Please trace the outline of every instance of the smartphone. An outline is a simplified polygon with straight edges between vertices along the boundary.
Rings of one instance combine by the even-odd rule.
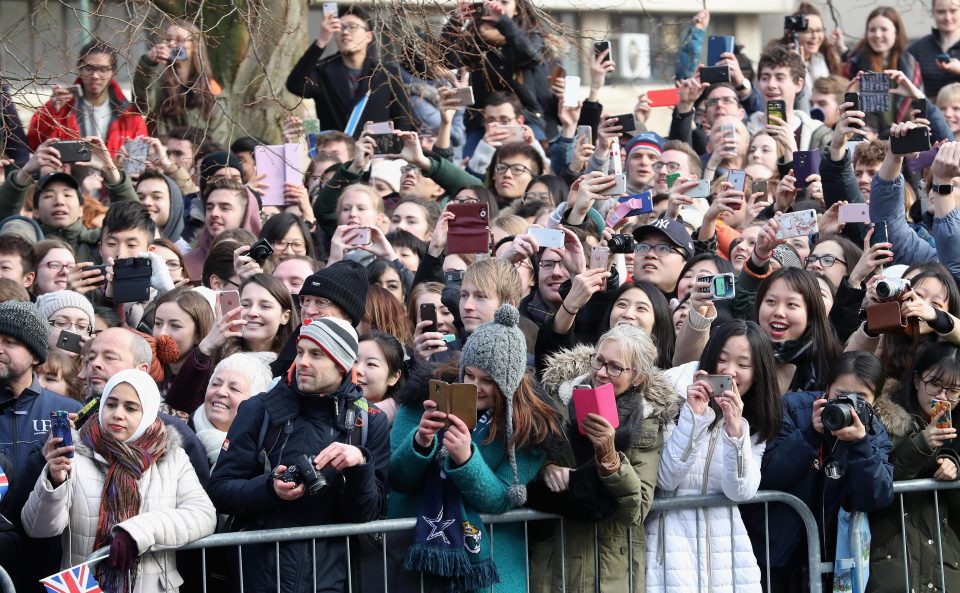
[[[704,67],[700,68],[700,79],[702,83],[709,84],[725,82],[730,82],[729,66],[712,66],[710,67]]]
[[[336,2],[327,2],[322,5],[323,16],[326,17],[329,15],[336,17],[338,16],[338,6]]]
[[[506,126],[498,126],[497,130],[505,130],[509,132],[507,138],[503,140],[503,144],[523,142],[523,134],[524,130],[522,126],[516,125],[508,125]]]
[[[605,51],[611,50],[611,46],[609,41],[605,40],[604,41],[596,42],[594,45],[594,52],[595,56],[599,57]],[[608,53],[603,62],[612,61],[612,52]]]
[[[763,179],[761,180],[754,180],[751,185],[751,194],[759,193],[768,194],[768,180]]]
[[[633,114],[622,114],[614,117],[618,120],[617,123],[621,128],[621,134],[624,133],[632,132],[636,130],[636,122]]]
[[[549,76],[548,81],[551,87],[555,84],[557,80],[565,77],[565,70],[561,64],[557,63],[553,67]]]
[[[854,203],[840,205],[838,219],[841,224],[854,223],[870,223],[869,210],[869,205],[861,203]]]
[[[732,391],[733,385],[732,376],[726,375],[707,375],[700,378],[710,386],[711,397],[720,397],[724,391]]]
[[[239,307],[240,307],[240,296],[238,290],[226,290],[217,292],[217,310],[218,316],[222,318],[223,316]]]
[[[467,107],[473,105],[475,101],[474,95],[472,87],[466,87],[464,88],[453,88],[454,92],[453,97],[456,97],[458,106]]]
[[[563,248],[565,236],[563,231],[557,229],[539,228],[529,228],[528,232],[537,242],[541,248]]]
[[[374,157],[380,157],[390,155],[396,155],[401,153],[403,149],[403,141],[401,137],[391,133],[385,134],[374,134],[370,135],[376,145],[374,153]]]
[[[394,125],[392,121],[388,121],[384,122],[367,122],[364,127],[364,132],[370,135],[383,134],[391,134],[394,130]]]
[[[116,258],[113,267],[113,303],[143,302],[150,300],[150,282],[152,274],[152,260],[147,257]]]
[[[927,102],[927,98],[921,99],[912,99],[911,104],[911,110],[919,111],[917,118],[928,119]]]
[[[313,118],[308,118],[303,120],[303,124],[305,132],[308,136],[312,134],[316,135],[320,133],[320,126],[319,119]]]
[[[923,152],[930,150],[931,146],[930,129],[924,126],[909,130],[903,137],[890,137],[890,149],[893,154],[899,155]]]
[[[565,76],[564,92],[562,104],[563,107],[574,108],[576,107],[579,101],[580,87],[581,80],[579,76]]]
[[[432,332],[438,332],[438,321],[436,305],[432,303],[425,303],[420,305],[419,309],[420,319],[421,322],[426,321],[431,321],[431,325],[423,329],[423,333]]]
[[[356,230],[354,237],[346,244],[355,246],[364,245],[369,245],[371,242],[371,228],[363,227]]]
[[[740,170],[730,170],[728,174],[727,182],[733,185],[733,190],[743,192],[745,188],[746,175],[744,171]]]
[[[584,419],[591,413],[597,414],[605,419],[615,428],[619,427],[619,418],[616,405],[616,400],[612,384],[608,383],[595,389],[588,385],[579,385],[573,388],[573,400],[578,428],[581,434],[585,434],[582,425]]]
[[[149,144],[143,139],[132,139],[124,142],[124,148],[126,153],[126,157],[124,161],[124,170],[128,176],[137,177],[145,171],[148,158],[149,148]]]
[[[888,233],[887,223],[884,221],[875,223],[873,229],[873,233],[871,237],[871,246],[880,243],[890,243]]]
[[[652,90],[647,92],[647,97],[649,101],[650,107],[675,107],[679,102],[679,88],[668,88],[670,89]]]
[[[770,117],[776,117],[785,122],[787,121],[786,114],[786,103],[782,100],[771,100],[767,102],[767,121],[768,125],[774,125]]]
[[[713,300],[728,300],[735,297],[735,281],[733,273],[726,273],[696,278],[698,282],[709,282],[711,286],[703,291],[710,294]]]
[[[610,251],[609,247],[597,245],[591,248],[591,256],[589,268],[594,269],[600,268],[607,269],[608,267]]]
[[[796,179],[795,183],[795,187],[799,189],[805,189],[808,185],[806,179],[811,175],[819,173],[821,154],[819,150],[809,150],[807,151],[796,151],[794,154],[794,171]]]
[[[687,196],[691,198],[709,198],[711,195],[711,186],[710,182],[704,179],[700,179],[697,187],[693,188],[686,193]]]
[[[92,286],[105,286],[106,284],[107,265],[103,264],[101,265],[96,265],[86,266],[80,270],[82,271],[80,272],[97,271],[99,275],[103,277],[102,281]]]
[[[735,38],[732,36],[710,36],[708,40],[707,52],[707,64],[714,67],[721,59],[721,53],[734,53],[734,42]]]
[[[614,174],[615,180],[614,186],[604,191],[600,192],[600,195],[611,196],[618,196],[626,193],[626,175],[621,173]]]
[[[936,423],[936,428],[952,428],[952,411],[950,402],[944,400],[932,399],[930,402],[930,416],[932,420],[943,411],[943,415]]]
[[[54,438],[60,438],[63,440],[57,447],[73,446],[72,433],[69,418],[69,412],[62,410],[50,412],[51,422],[51,433]],[[65,455],[69,458],[74,458],[74,452],[69,452]]]
[[[63,350],[77,354],[80,354],[82,349],[82,340],[80,335],[66,330],[61,330],[56,346]]]
[[[847,111],[861,111],[860,93],[854,92],[847,92],[844,96],[844,102],[853,104]],[[861,125],[857,124],[851,127],[861,128]]]
[[[582,137],[585,144],[593,144],[592,139],[593,135],[591,126],[587,125],[577,126],[577,132],[575,138],[575,144],[579,142]]]
[[[776,239],[781,240],[795,237],[808,236],[819,232],[816,211],[812,209],[782,214],[779,220],[780,227],[776,234]]]
[[[736,140],[737,136],[737,129],[735,124],[721,124],[720,128],[719,128],[725,139]]]
[[[444,286],[451,286],[458,285],[462,284],[464,274],[464,270],[449,270],[444,272]]]
[[[675,182],[680,178],[681,174],[680,172],[675,172],[667,174],[666,179],[666,184],[668,189],[672,188]]]
[[[56,149],[60,155],[60,162],[64,164],[81,162],[85,162],[91,160],[91,147],[88,143],[81,141],[63,141],[52,143],[50,146]]]

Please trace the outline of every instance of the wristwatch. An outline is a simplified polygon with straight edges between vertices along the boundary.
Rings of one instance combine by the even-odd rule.
[[[751,84],[749,80],[744,76],[740,85],[736,86],[735,89],[738,92],[740,92],[751,89]]]
[[[931,191],[941,195],[948,195],[954,192],[954,187],[952,183],[941,184],[937,184],[933,183],[935,184],[931,184]]]

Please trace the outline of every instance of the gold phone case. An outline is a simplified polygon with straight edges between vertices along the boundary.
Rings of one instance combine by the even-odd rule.
[[[430,399],[436,402],[439,411],[455,415],[465,423],[470,430],[474,429],[477,423],[477,389],[475,385],[469,384],[451,384],[437,380],[430,380],[429,389]],[[448,419],[446,426],[451,425]]]

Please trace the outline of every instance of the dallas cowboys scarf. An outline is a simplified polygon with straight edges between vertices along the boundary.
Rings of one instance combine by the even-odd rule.
[[[500,581],[491,556],[486,530],[475,510],[465,507],[461,494],[454,483],[441,470],[447,456],[446,449],[440,449],[428,468],[421,506],[415,529],[414,542],[408,551],[404,566],[408,571],[424,572],[446,579],[446,590],[451,591],[469,591],[486,588]],[[473,442],[482,442],[488,435],[491,414],[489,412],[479,419],[472,436]],[[442,441],[442,432],[437,435],[437,440]]]

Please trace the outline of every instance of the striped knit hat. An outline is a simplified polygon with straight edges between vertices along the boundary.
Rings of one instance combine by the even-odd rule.
[[[307,319],[302,326],[298,340],[309,339],[318,345],[345,373],[349,373],[358,355],[358,337],[355,330],[349,322],[334,317],[323,317],[318,319]]]
[[[642,150],[652,152],[658,156],[662,155],[665,140],[658,134],[654,132],[643,132],[633,137],[626,145],[627,159],[633,151]]]

